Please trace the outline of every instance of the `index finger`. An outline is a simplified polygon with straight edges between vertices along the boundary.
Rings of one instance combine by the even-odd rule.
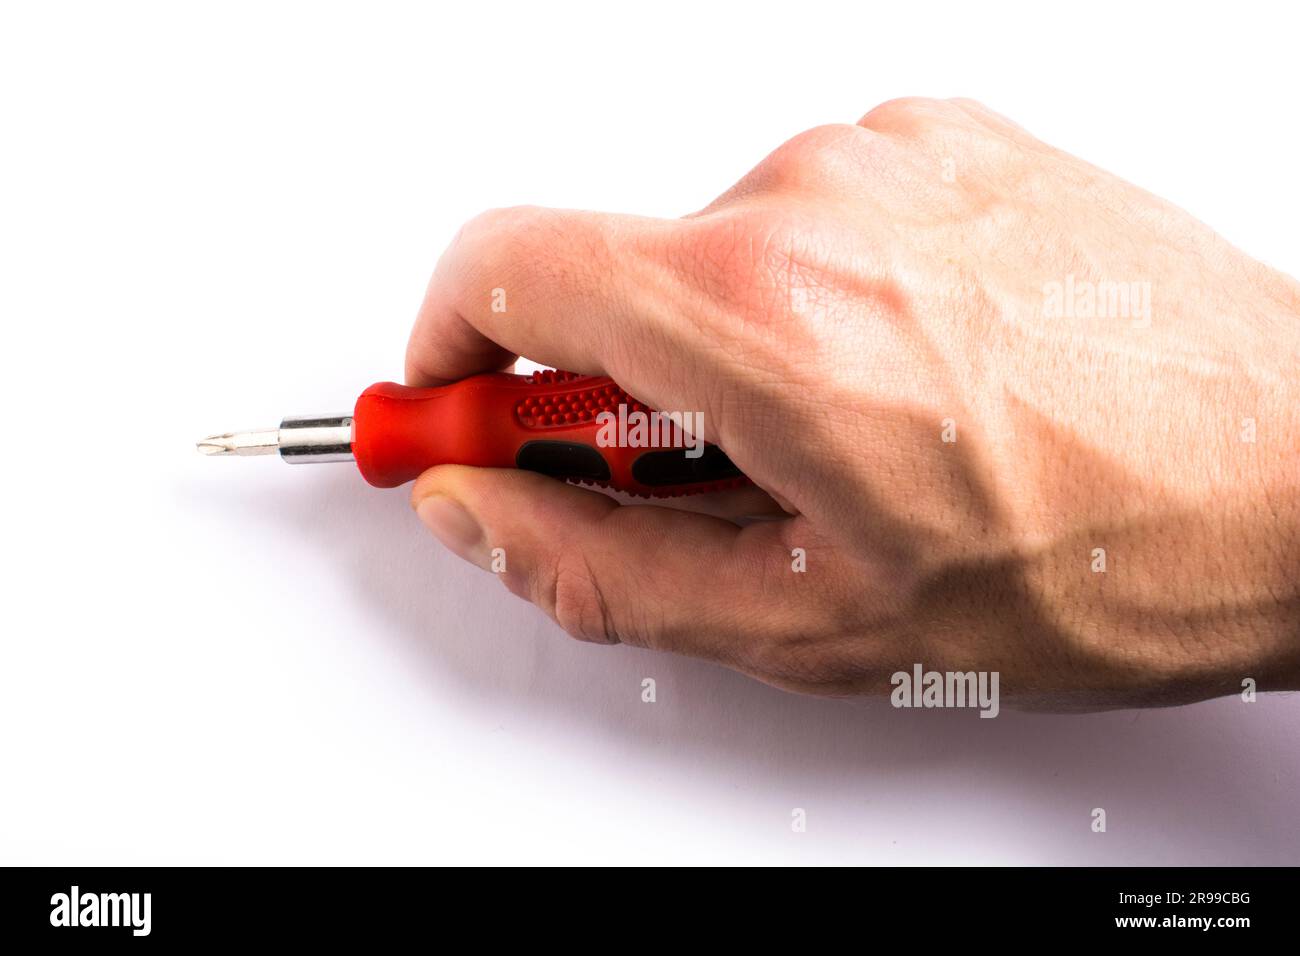
[[[407,348],[406,379],[412,385],[438,385],[473,373],[503,369],[519,354],[546,365],[583,373],[608,375],[645,402],[663,401],[666,381],[688,353],[681,340],[689,334],[673,305],[675,284],[660,253],[676,224],[668,220],[518,206],[483,214],[466,225],[440,260],[429,285]]]

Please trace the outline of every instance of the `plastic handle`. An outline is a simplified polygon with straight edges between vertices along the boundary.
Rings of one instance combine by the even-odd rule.
[[[746,484],[747,480],[717,446],[700,443],[666,416],[660,416],[628,395],[609,378],[546,370],[527,376],[504,373],[480,374],[440,388],[414,388],[391,383],[374,384],[359,397],[354,412],[353,454],[364,478],[373,485],[390,488],[411,480],[431,466],[453,463],[485,467],[518,467],[566,480],[605,486],[636,495],[662,497],[721,490]]]

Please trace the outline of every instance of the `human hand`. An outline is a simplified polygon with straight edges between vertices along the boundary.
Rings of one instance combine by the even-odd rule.
[[[423,386],[507,366],[518,355],[574,371],[608,375],[652,408],[703,412],[706,434],[788,515],[746,524],[659,506],[632,506],[531,473],[442,466],[416,482],[412,502],[446,545],[484,568],[494,547],[508,555],[504,582],[582,640],[626,643],[707,657],[787,689],[838,695],[886,691],[898,670],[998,671],[1004,701],[1060,709],[1175,703],[1238,691],[1249,677],[1263,690],[1300,687],[1300,387],[1300,284],[1246,257],[1179,209],[1045,144],[973,101],[902,100],[883,104],[854,125],[820,127],[789,140],[709,208],[678,221],[529,208],[492,211],[467,224],[437,266],[408,348],[407,381]],[[506,291],[508,311],[493,311],[494,289]],[[761,511],[756,494],[727,505]]]

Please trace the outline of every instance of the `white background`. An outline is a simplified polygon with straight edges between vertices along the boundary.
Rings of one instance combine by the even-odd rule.
[[[704,663],[574,643],[490,577],[443,552],[410,514],[405,491],[370,490],[346,465],[289,468],[272,459],[204,460],[192,443],[210,431],[275,423],[282,414],[346,409],[370,381],[401,377],[404,342],[433,262],[463,220],[486,207],[525,202],[673,216],[703,206],[784,139],[817,123],[854,120],[883,99],[905,94],[975,96],[1051,141],[1187,207],[1255,256],[1300,275],[1296,23],[1283,4],[1040,4],[773,4],[285,4],[4,4],[0,22],[0,389],[4,409],[0,638],[0,863],[449,862],[1300,863],[1300,697],[1278,695],[1165,710],[1070,717],[893,711],[885,702],[839,703],[792,697]],[[640,702],[641,678],[658,680],[658,703]],[[1108,810],[1108,833],[1090,832],[1091,808]],[[807,810],[807,833],[791,832],[794,807]]]

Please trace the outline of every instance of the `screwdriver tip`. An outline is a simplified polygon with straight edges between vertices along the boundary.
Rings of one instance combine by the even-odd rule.
[[[233,453],[233,448],[228,440],[229,436],[215,435],[206,438],[196,443],[197,450],[204,455],[225,455]]]
[[[279,441],[278,429],[216,434],[203,439],[196,443],[197,450],[204,455],[213,456],[242,455],[241,456],[270,454],[278,451]]]

